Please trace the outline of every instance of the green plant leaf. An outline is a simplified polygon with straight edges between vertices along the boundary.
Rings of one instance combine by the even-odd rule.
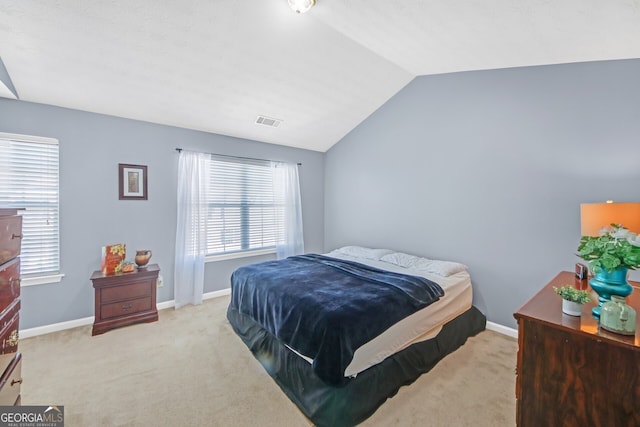
[[[621,266],[631,269],[635,269],[640,267],[640,247],[633,246],[626,238],[617,238],[612,236],[611,233],[619,231],[623,227],[612,223],[611,230],[597,237],[589,236],[582,236],[577,251],[578,256],[588,262],[593,272],[598,273],[604,270],[610,272]],[[636,236],[632,232],[631,235]]]

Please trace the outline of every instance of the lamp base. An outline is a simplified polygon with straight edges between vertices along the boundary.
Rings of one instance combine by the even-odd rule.
[[[625,267],[620,267],[610,272],[603,270],[598,273],[596,273],[589,283],[591,287],[598,295],[599,304],[592,309],[592,315],[599,319],[600,317],[602,304],[611,300],[611,296],[614,295],[625,297],[629,295],[633,291],[633,287],[627,282],[627,275],[628,269]]]

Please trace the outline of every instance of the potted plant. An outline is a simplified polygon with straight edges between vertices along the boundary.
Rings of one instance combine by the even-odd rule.
[[[634,290],[627,281],[627,271],[640,267],[640,236],[631,232],[620,224],[612,224],[602,229],[599,236],[582,236],[578,249],[578,256],[588,262],[591,270],[594,274],[594,278],[589,282],[592,288],[599,296],[599,304],[593,310],[594,316],[599,317],[602,303],[610,300],[611,295],[626,297]]]
[[[578,250],[578,256],[584,260],[589,261],[590,268],[595,273],[599,273],[603,270],[610,273],[619,268],[634,269],[640,267],[640,236],[631,232],[619,224],[611,224],[611,227],[606,227],[602,229],[599,236],[582,236]]]
[[[574,316],[581,316],[582,309],[582,305],[590,301],[591,301],[591,295],[589,291],[576,289],[570,285],[563,285],[561,288],[553,287],[554,291],[563,299],[562,310],[566,314]]]

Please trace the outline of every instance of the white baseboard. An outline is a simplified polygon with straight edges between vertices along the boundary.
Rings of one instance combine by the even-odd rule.
[[[228,288],[222,290],[214,291],[203,294],[203,300],[206,300],[223,296],[230,295],[232,289]],[[163,302],[157,304],[157,309],[160,310],[168,308],[173,308],[175,305],[175,300],[172,300]]]
[[[94,316],[47,325],[21,330],[19,332],[19,337],[23,339],[46,334],[82,326],[91,325],[94,321]],[[215,298],[231,294],[231,289],[229,288],[203,294],[203,300]],[[175,307],[175,300],[162,302],[157,304],[157,309],[159,310]]]
[[[41,326],[18,331],[20,339],[23,339],[55,332],[73,328],[87,325],[91,325],[94,321],[94,316],[79,319]]]
[[[486,329],[512,337],[517,339],[518,335],[518,331],[515,329],[504,326],[493,322],[487,321],[486,328]]]
[[[203,294],[203,300],[205,300],[219,297],[229,295],[231,294],[231,288],[226,288],[228,289],[224,289],[207,293]]]
[[[94,320],[94,316],[48,325],[21,330],[19,333],[20,338],[28,338],[82,326],[91,325]],[[493,322],[487,321],[486,329],[494,331],[517,339],[518,334],[517,330]],[[232,289],[228,288],[226,289],[210,292],[203,294],[203,300],[205,300],[230,295]],[[157,309],[160,310],[175,307],[175,300],[162,302],[157,304]]]

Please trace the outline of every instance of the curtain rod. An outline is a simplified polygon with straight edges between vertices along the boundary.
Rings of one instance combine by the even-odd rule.
[[[215,156],[232,158],[239,159],[247,160],[266,161],[273,161],[273,160],[254,158],[250,157],[238,156],[228,155],[213,153],[207,153],[205,154],[210,154]],[[181,148],[175,148],[175,150],[179,153],[184,150]],[[302,163],[298,162],[297,165],[302,167]],[[186,150],[184,151],[188,151],[190,150]]]

